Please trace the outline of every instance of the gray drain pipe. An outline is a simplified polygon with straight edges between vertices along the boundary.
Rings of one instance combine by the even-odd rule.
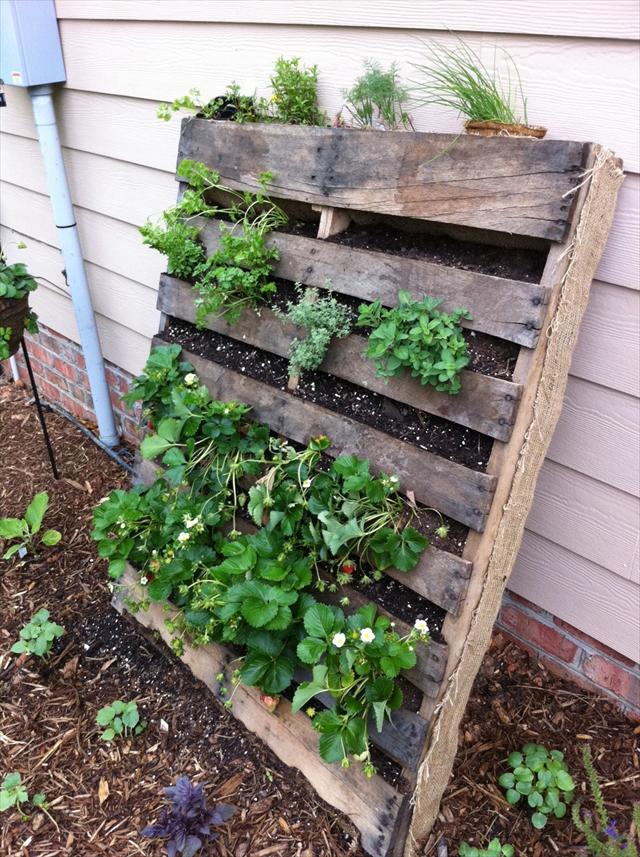
[[[65,267],[67,284],[69,285],[98,426],[100,441],[111,449],[119,445],[119,439],[116,429],[99,338],[83,258],[58,132],[52,96],[53,88],[50,84],[29,86],[30,94],[54,217]]]

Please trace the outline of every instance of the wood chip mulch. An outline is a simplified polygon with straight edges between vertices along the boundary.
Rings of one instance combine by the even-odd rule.
[[[0,815],[0,855],[27,857],[161,855],[165,847],[140,836],[140,829],[155,819],[164,801],[161,790],[183,774],[203,783],[209,799],[233,803],[239,810],[203,854],[230,857],[364,857],[351,823],[319,800],[301,775],[281,764],[266,747],[214,701],[209,694],[167,651],[139,634],[131,622],[115,613],[90,536],[92,510],[98,500],[115,487],[127,487],[130,477],[62,417],[52,413],[47,418],[63,478],[53,481],[33,406],[22,390],[0,382],[0,516],[21,514],[35,491],[48,490],[51,499],[46,524],[63,532],[62,543],[23,564],[0,562],[0,780],[8,771],[18,770],[31,795],[42,790],[49,801],[48,815],[35,810],[25,821],[15,812]],[[624,830],[633,800],[640,799],[639,729],[615,711],[612,705],[548,674],[523,652],[497,635],[477,679],[461,733],[461,746],[437,824],[424,853],[436,857],[439,841],[447,844],[449,857],[455,857],[460,841],[480,843],[497,834],[514,844],[521,857],[585,855],[569,822],[553,822],[541,833],[533,831],[524,812],[508,807],[495,783],[509,751],[530,740],[566,751],[571,772],[581,780],[580,747],[586,740],[591,744],[610,812]],[[9,650],[23,624],[44,605],[66,630],[47,665],[19,661]],[[149,728],[133,741],[107,745],[99,739],[96,710],[117,698],[136,700]]]

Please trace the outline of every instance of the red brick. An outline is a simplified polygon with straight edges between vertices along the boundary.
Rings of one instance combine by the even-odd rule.
[[[66,361],[59,357],[54,357],[54,368],[64,377],[73,382],[77,382],[77,373],[75,368]]]
[[[506,600],[511,600],[523,606],[540,615],[546,614],[539,606],[515,593],[508,590],[505,595]]]
[[[54,355],[46,349],[37,343],[29,343],[28,348],[29,356],[35,357],[42,362],[42,363],[52,367],[54,364]]]
[[[589,648],[593,648],[613,659],[630,668],[636,666],[635,662],[631,659],[617,652],[609,647],[557,617],[554,617],[554,624],[561,628],[579,640],[585,643]]]
[[[527,642],[553,655],[568,664],[573,661],[578,651],[578,647],[554,628],[546,625],[529,616],[514,606],[508,606],[502,608],[498,621],[499,625],[510,631]]]
[[[614,662],[599,655],[585,655],[582,666],[584,674],[597,685],[609,690],[628,702],[637,709],[640,709],[640,677]]]

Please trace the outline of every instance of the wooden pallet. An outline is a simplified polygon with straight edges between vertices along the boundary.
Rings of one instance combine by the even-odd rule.
[[[294,441],[305,442],[315,434],[327,434],[332,440],[330,455],[353,453],[369,459],[373,469],[398,474],[404,491],[470,529],[462,557],[430,547],[413,573],[388,572],[393,578],[446,611],[441,641],[430,646],[406,677],[424,694],[420,713],[404,711],[379,735],[371,731],[379,750],[401,765],[410,790],[401,794],[378,775],[369,781],[356,769],[324,765],[317,753],[317,738],[305,715],[292,715],[286,701],[271,715],[260,704],[255,689],[240,688],[232,713],[259,735],[286,763],[298,767],[324,799],[348,815],[360,830],[363,848],[374,857],[404,854],[410,814],[410,798],[419,765],[429,745],[429,726],[446,690],[448,681],[460,659],[480,595],[496,529],[529,424],[547,341],[542,333],[554,315],[568,261],[566,246],[574,232],[590,186],[580,178],[594,160],[594,146],[574,142],[475,138],[430,134],[235,124],[194,119],[183,122],[178,161],[191,157],[218,171],[226,185],[254,191],[258,173],[268,170],[274,175],[270,190],[274,198],[321,208],[317,238],[273,232],[268,242],[280,250],[276,276],[320,288],[330,279],[334,292],[393,305],[399,288],[441,299],[444,310],[467,306],[472,316],[466,327],[515,343],[520,350],[510,382],[465,370],[460,395],[447,396],[404,376],[383,383],[362,353],[362,339],[353,335],[332,344],[321,369],[332,376],[488,436],[494,442],[486,472],[475,471],[185,350],[184,354],[216,399],[236,399],[252,406],[254,417]],[[536,246],[548,254],[540,283],[513,280],[328,242],[326,238],[347,228],[351,220],[376,216],[412,230],[443,231],[482,244]],[[212,318],[208,329],[283,358],[297,329],[282,324],[269,309],[258,315],[248,310],[234,327]],[[189,284],[163,274],[157,303],[164,316],[194,322],[194,294]],[[225,671],[231,655],[218,645],[185,652],[184,662],[220,697],[213,675]],[[219,222],[203,221],[201,237],[209,255],[220,245]],[[156,605],[136,618],[166,636],[164,611]],[[366,600],[353,590],[348,592],[354,606]],[[126,584],[135,590],[135,573],[129,572]]]

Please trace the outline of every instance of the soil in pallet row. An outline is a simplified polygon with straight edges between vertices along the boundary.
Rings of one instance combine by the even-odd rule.
[[[492,439],[479,433],[443,419],[425,413],[321,372],[305,372],[292,395],[325,407],[333,411],[387,433],[393,437],[411,443],[419,448],[478,471],[485,471],[492,446]],[[287,390],[288,363],[285,359],[208,330],[198,330],[195,326],[172,317],[161,336],[166,342],[180,344],[187,350],[243,374],[282,390]]]
[[[403,231],[384,224],[351,224],[348,229],[330,237],[327,241],[358,249],[375,251],[504,278],[536,283],[540,281],[546,258],[546,251],[533,249],[499,246],[458,240],[447,236]]]

